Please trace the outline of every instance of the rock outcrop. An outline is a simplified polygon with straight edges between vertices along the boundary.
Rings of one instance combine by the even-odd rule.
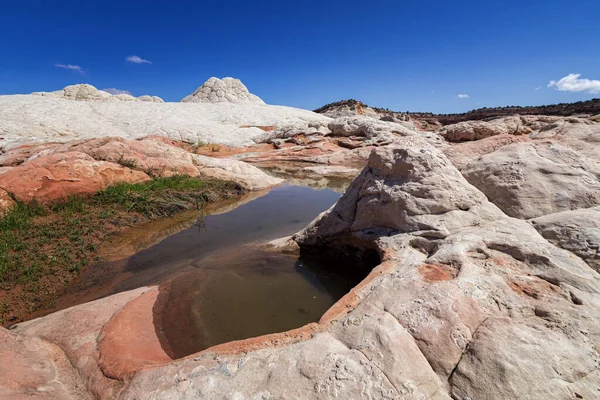
[[[70,100],[79,101],[142,101],[160,103],[164,103],[164,100],[157,96],[151,96],[145,95],[138,98],[128,94],[115,94],[115,95],[99,89],[89,84],[77,84],[68,86],[61,90],[50,92],[34,92],[30,94],[34,95],[48,97],[62,98]]]
[[[431,148],[408,142],[404,147],[378,150],[372,154],[369,164],[337,204],[296,237],[300,246],[355,247],[376,249],[393,269],[388,277],[382,275],[347,318],[359,319],[368,313],[366,305],[376,305],[392,315],[411,333],[423,354],[441,379],[447,381],[452,398],[465,399],[546,398],[595,397],[600,383],[597,346],[600,340],[597,312],[600,305],[600,276],[578,257],[549,243],[526,222],[507,217],[463,178],[446,159]]]
[[[289,107],[268,105],[256,103],[159,103],[146,101],[69,101],[51,96],[12,95],[0,97],[0,107],[2,114],[0,121],[0,145],[6,149],[26,144],[37,144],[49,142],[67,142],[76,139],[96,138],[110,136],[119,136],[132,139],[153,135],[194,144],[210,143],[228,145],[234,147],[250,146],[256,143],[253,139],[265,133],[264,126],[273,129],[292,124],[327,123],[331,121],[328,117],[304,110]]]
[[[558,123],[579,124],[585,125],[591,123],[590,121],[583,119],[572,117],[567,118],[550,116],[516,116],[503,117],[486,121],[475,120],[461,122],[443,127],[439,132],[446,140],[454,142],[478,140],[497,135],[528,135],[536,131],[548,129]]]
[[[16,199],[26,202],[35,200],[41,203],[50,203],[64,200],[73,195],[82,196],[91,195],[111,185],[124,182],[133,183],[150,180],[154,176],[169,176],[180,174],[233,181],[248,190],[260,190],[279,184],[282,180],[268,175],[257,168],[242,161],[223,159],[217,159],[188,152],[165,141],[152,138],[141,140],[133,140],[115,137],[75,141],[63,144],[17,148],[0,156],[0,166],[4,165],[13,166],[10,170],[0,175],[0,193],[5,192],[11,193]],[[0,202],[0,209],[6,209],[12,205],[10,198],[3,195]]]
[[[81,377],[60,348],[54,344],[37,338],[30,338],[12,333],[5,329],[0,328],[0,388],[0,399],[25,399],[88,400],[92,399]]]
[[[164,100],[161,98],[157,96],[141,95],[143,96],[138,97],[139,102],[140,101],[149,102],[160,103],[164,103]]]
[[[328,311],[319,322],[292,331],[220,345],[179,360],[167,362],[156,346],[156,330],[146,327],[154,312],[156,288],[149,288],[120,294],[16,326],[14,334],[51,341],[61,347],[94,396],[112,392],[118,398],[296,398],[317,399],[342,398],[447,399],[534,399],[597,398],[600,381],[600,275],[576,254],[588,257],[591,251],[570,252],[547,241],[528,221],[508,217],[464,177],[440,151],[415,135],[397,138],[393,145],[374,150],[364,169],[336,204],[293,238],[303,251],[316,248],[322,251],[338,251],[381,262],[368,277]],[[584,218],[572,218],[580,231],[586,229]],[[550,222],[539,221],[534,224],[547,233]],[[559,234],[552,240],[559,244],[566,241]]]
[[[600,204],[600,164],[576,151],[559,143],[537,141],[510,144],[470,162],[463,171],[468,181],[479,189],[507,214],[514,217],[527,219],[563,211],[590,207]]]
[[[88,196],[117,183],[135,183],[150,180],[149,176],[143,172],[133,170],[111,162],[98,161],[84,153],[67,151],[39,157],[23,164],[0,176],[0,188],[12,194],[20,201],[27,202],[35,200],[41,203],[49,203],[66,200],[70,196]]]
[[[595,270],[600,273],[600,207],[593,207],[569,211],[565,211],[536,218],[530,221],[540,234],[553,244],[572,252],[584,260],[591,267]]]
[[[228,77],[221,79],[213,77],[209,79],[193,93],[181,100],[182,102],[201,103],[218,103],[222,102],[237,103],[248,103],[265,104],[258,96],[251,94],[243,83],[238,79]]]

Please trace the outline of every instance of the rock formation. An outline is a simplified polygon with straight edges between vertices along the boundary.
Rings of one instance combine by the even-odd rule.
[[[159,103],[164,103],[164,100],[157,96],[141,95],[143,96],[138,97],[138,100],[141,101]]]
[[[147,180],[154,174],[183,174],[232,180],[249,189],[262,189],[282,182],[247,163],[276,167],[294,174],[343,175],[361,171],[338,202],[295,236],[272,242],[270,250],[335,252],[361,260],[365,268],[376,265],[366,278],[335,305],[319,321],[294,330],[219,345],[175,361],[163,349],[153,321],[164,286],[139,288],[19,324],[10,331],[0,329],[0,357],[18,361],[0,365],[0,397],[39,396],[49,398],[213,398],[236,399],[294,398],[485,399],[557,399],[598,398],[600,384],[600,125],[587,118],[515,115],[449,125],[437,132],[424,132],[395,117],[370,117],[368,108],[355,103],[353,113],[334,119],[306,111],[265,105],[235,79],[209,81],[183,101],[197,104],[150,104],[152,98],[134,100],[126,95],[87,103],[44,96],[0,96],[0,130],[7,150],[0,152],[0,213],[17,200],[54,201],[72,194],[89,194],[111,183]],[[77,100],[104,98],[86,86],[63,91],[59,96]],[[198,139],[232,145],[202,146]]]
[[[223,159],[217,159],[188,152],[160,138],[148,138],[141,140],[133,140],[116,137],[75,141],[67,143],[41,146],[37,149],[30,147],[23,149],[17,148],[0,156],[0,166],[7,166],[11,169],[0,175],[0,210],[9,208],[12,204],[12,199],[5,194],[10,193],[17,199],[24,202],[35,200],[41,203],[49,203],[64,200],[73,195],[88,196],[117,183],[127,182],[132,183],[150,180],[152,176],[169,176],[180,174],[234,181],[249,190],[260,190],[281,183],[281,179],[275,178],[242,161]]]
[[[572,252],[581,258],[591,267],[595,270],[600,273],[600,207],[592,207],[546,215],[530,220],[533,225],[547,240],[556,245]]]
[[[311,324],[297,330],[220,345],[177,361],[164,360],[150,323],[157,296],[156,288],[141,288],[18,325],[12,333],[31,340],[41,340],[57,344],[81,376],[90,394],[122,398],[296,398],[319,399],[333,398],[464,399],[532,399],[597,398],[600,381],[600,330],[600,276],[593,266],[597,259],[597,224],[587,221],[598,217],[595,209],[567,211],[581,216],[555,214],[529,222],[509,217],[480,191],[469,183],[442,152],[416,135],[397,137],[394,144],[373,150],[366,166],[339,201],[293,238],[303,250],[339,251],[381,261],[365,280],[326,313],[318,324]],[[581,234],[590,240],[587,248],[571,246],[573,239]],[[560,229],[565,219],[571,221],[569,230]]]
[[[223,102],[236,103],[248,103],[265,104],[258,96],[251,94],[243,83],[238,79],[228,77],[221,79],[213,77],[209,79],[193,93],[185,97],[181,102],[202,103],[219,103]]]
[[[589,116],[591,120],[600,121],[600,99],[596,98],[591,100],[542,106],[531,106],[521,107],[517,106],[497,107],[486,107],[469,111],[465,113],[451,114],[436,114],[429,112],[402,112],[367,106],[356,100],[352,99],[330,103],[313,111],[335,118],[343,116],[350,116],[359,114],[358,109],[360,105],[365,111],[365,115],[392,122],[405,121],[412,121],[426,130],[436,130],[445,125],[455,124],[466,121],[487,121],[504,117],[517,115],[526,116],[532,115],[537,116],[574,117],[584,117]]]
[[[449,141],[463,141],[478,140],[497,135],[527,135],[537,131],[541,131],[551,129],[555,124],[560,123],[590,125],[588,120],[573,117],[567,118],[548,116],[510,116],[484,121],[467,121],[445,126],[439,133]]]
[[[57,96],[18,95],[0,96],[0,107],[2,114],[0,121],[0,146],[8,149],[19,145],[52,142],[66,142],[76,139],[96,138],[110,136],[118,136],[134,139],[151,135],[161,136],[193,144],[206,143],[224,144],[234,147],[248,146],[256,143],[252,140],[266,132],[260,127],[281,127],[292,124],[327,123],[332,119],[309,111],[283,106],[272,106],[254,102],[238,103],[167,103],[157,104],[157,98],[152,103],[146,98],[135,101],[122,101],[130,98],[126,95],[113,96],[107,93],[107,101],[69,101]],[[88,89],[81,88],[73,95],[88,98]]]
[[[507,145],[468,164],[464,170],[465,177],[485,194],[508,215],[526,219],[567,210],[590,207],[600,204],[600,165],[593,160],[589,160],[580,153],[559,143],[529,143],[525,142]]]
[[[81,101],[142,101],[160,103],[164,103],[164,100],[157,96],[151,96],[145,95],[137,98],[128,94],[112,94],[102,90],[100,90],[89,84],[77,84],[65,87],[64,89],[52,92],[34,92],[30,94],[34,95],[48,97],[62,98],[70,100]]]

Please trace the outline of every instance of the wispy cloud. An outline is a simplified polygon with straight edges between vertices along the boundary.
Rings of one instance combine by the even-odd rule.
[[[469,98],[469,95],[467,94],[459,94],[458,93],[457,98],[462,99]]]
[[[534,89],[534,90],[538,91],[542,89],[544,87],[541,86],[539,86]]]
[[[554,87],[560,91],[579,92],[586,91],[593,94],[600,93],[600,80],[580,79],[581,74],[574,74],[572,73],[568,75],[557,81],[552,80],[548,83],[547,87]]]
[[[133,56],[128,56],[126,59],[126,61],[131,62],[137,64],[141,64],[146,63],[151,64],[153,63],[149,60],[144,59],[136,55],[131,55]]]
[[[83,71],[81,67],[77,65],[55,63],[55,66],[61,68],[76,71],[80,73],[83,73]]]
[[[130,91],[126,90],[122,90],[115,88],[106,88],[101,90],[109,93],[113,95],[123,94],[132,95],[132,94]]]

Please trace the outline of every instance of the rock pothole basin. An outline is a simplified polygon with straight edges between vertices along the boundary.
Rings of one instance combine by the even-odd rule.
[[[317,253],[296,255],[280,253],[250,246],[241,246],[215,253],[203,260],[196,270],[182,274],[164,283],[153,312],[155,329],[164,350],[173,358],[180,358],[223,343],[291,330],[319,320],[326,311],[365,277],[369,268],[351,260],[341,259],[335,255]]]
[[[172,359],[181,358],[224,343],[292,330],[319,321],[323,314],[362,280],[380,260],[368,261],[327,251],[282,252],[263,246],[267,241],[290,235],[298,231],[339,199],[340,193],[330,189],[286,184],[273,189],[263,196],[245,201],[238,206],[229,203],[223,210],[216,206],[217,213],[204,216],[195,223],[176,220],[177,224],[157,224],[155,229],[165,231],[165,237],[157,243],[126,258],[106,263],[101,267],[104,272],[92,271],[81,280],[80,287],[97,292],[97,298],[146,286],[159,285],[159,293],[152,308],[152,322],[143,326],[154,331],[139,334],[155,334],[163,351]],[[145,232],[138,235],[143,242],[162,233]],[[137,248],[136,244],[128,240],[126,248]],[[68,301],[77,303],[77,292]],[[102,273],[112,278],[103,278]],[[99,289],[104,284],[110,287]],[[84,300],[93,300],[89,295]]]

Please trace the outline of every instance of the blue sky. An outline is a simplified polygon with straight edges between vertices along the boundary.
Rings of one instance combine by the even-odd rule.
[[[137,96],[144,94],[158,95],[169,101],[178,101],[212,76],[240,78],[251,91],[270,103],[312,109],[332,101],[354,98],[371,105],[403,111],[461,112],[484,106],[531,105],[578,101],[600,96],[600,0],[560,1],[426,1],[259,1],[85,1],[34,1],[20,0],[0,2],[0,94],[56,90],[73,83],[90,83],[99,88],[115,88],[128,91]],[[558,81],[572,73],[581,75],[547,88],[550,81]],[[129,56],[137,56],[152,63],[126,61]]]

